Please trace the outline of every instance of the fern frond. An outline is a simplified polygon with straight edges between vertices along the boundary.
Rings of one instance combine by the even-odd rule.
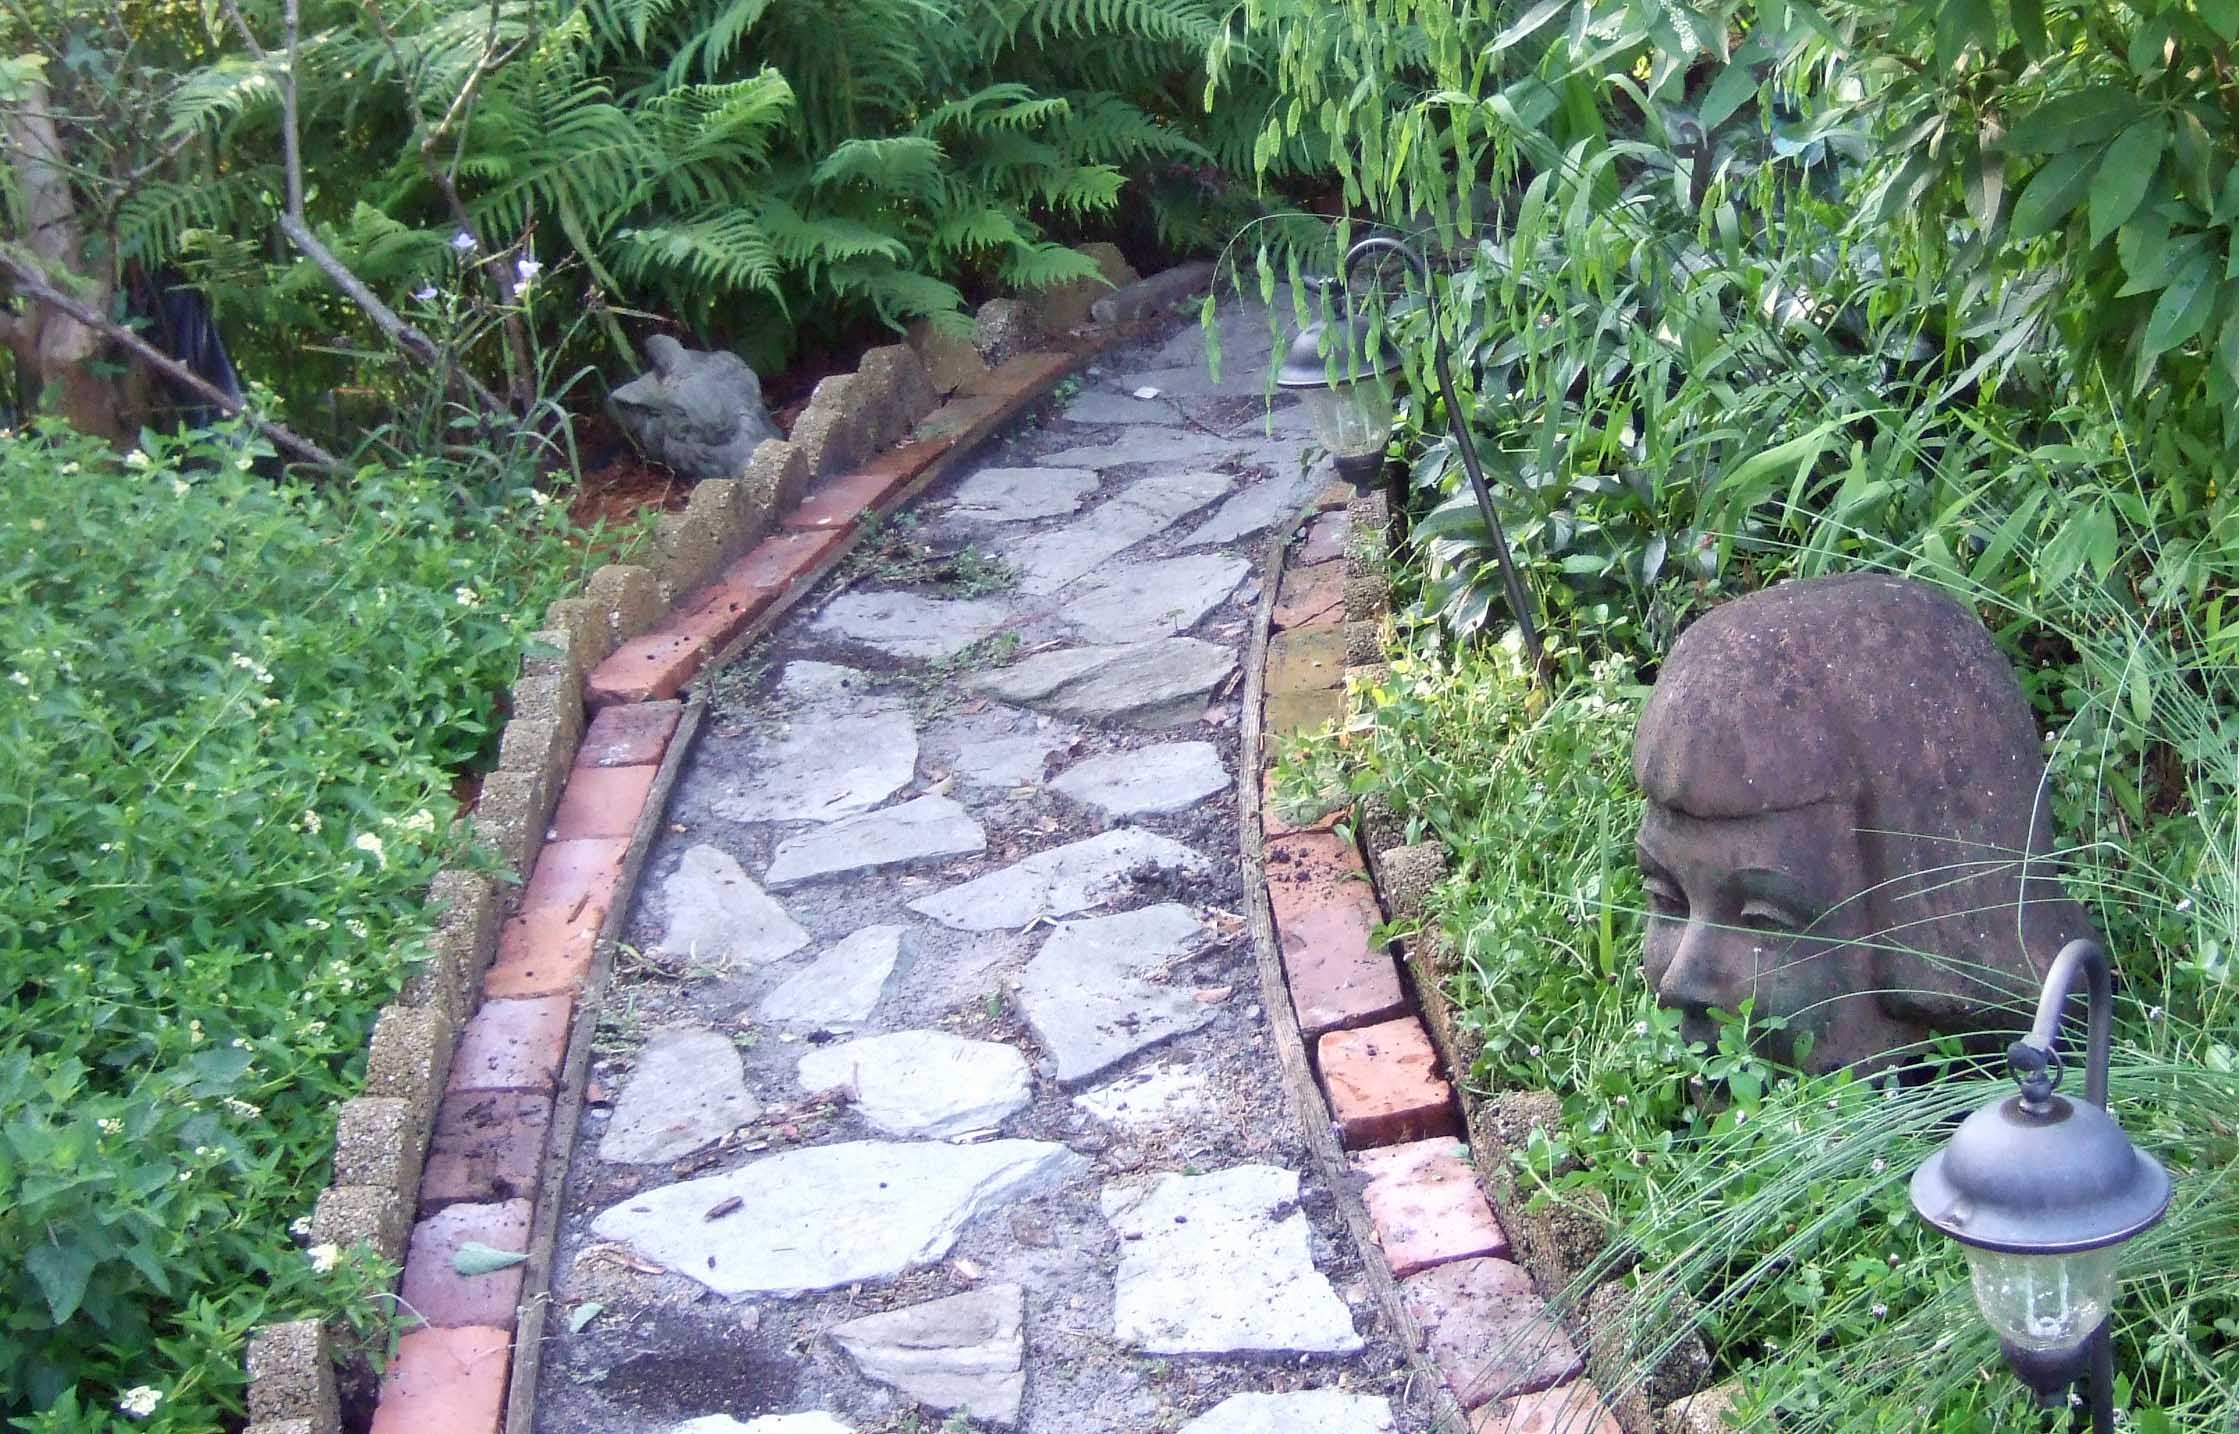
[[[754,215],[738,211],[693,222],[622,230],[614,236],[612,268],[620,278],[635,281],[681,280],[705,288],[761,291],[783,300],[780,282],[782,268],[777,253]]]
[[[1070,248],[1058,244],[1043,243],[1018,247],[1004,257],[997,270],[1006,286],[1022,291],[1034,291],[1082,279],[1099,277],[1101,270],[1094,260]]]
[[[281,104],[280,61],[270,58],[257,60],[244,56],[227,56],[187,74],[171,94],[164,137],[167,141],[198,133],[211,133],[247,116],[278,114]]]
[[[940,143],[926,136],[895,136],[882,138],[849,140],[836,148],[814,169],[811,182],[820,186],[856,182],[923,200],[939,192],[945,153]]]
[[[1226,28],[1223,20],[1213,8],[1196,0],[1037,0],[1018,28],[1034,40],[1102,38],[1129,35],[1183,45],[1202,51],[1210,47]]]

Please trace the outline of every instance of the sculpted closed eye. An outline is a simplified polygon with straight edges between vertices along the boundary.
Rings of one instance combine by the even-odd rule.
[[[1808,920],[1778,904],[1760,899],[1751,899],[1744,902],[1739,913],[1743,924],[1754,928],[1789,933],[1800,932],[1809,924]]]
[[[1686,899],[1676,886],[1664,878],[1650,874],[1644,877],[1644,889],[1649,899],[1652,910],[1659,916],[1681,916],[1686,913],[1687,905]]]

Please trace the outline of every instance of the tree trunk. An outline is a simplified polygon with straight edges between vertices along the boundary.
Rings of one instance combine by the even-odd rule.
[[[45,81],[34,74],[17,104],[0,111],[0,134],[5,134],[23,202],[26,222],[25,247],[49,275],[70,275],[80,282],[80,295],[95,312],[107,310],[110,291],[107,276],[88,274],[77,211]],[[116,441],[124,437],[123,396],[118,382],[95,371],[106,346],[101,334],[42,302],[26,300],[20,315],[0,315],[0,331],[46,410],[57,412],[78,429]]]

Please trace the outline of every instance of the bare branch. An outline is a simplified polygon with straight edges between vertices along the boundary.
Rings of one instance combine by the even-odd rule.
[[[17,292],[52,309],[122,345],[150,367],[231,416],[243,417],[253,429],[282,449],[337,476],[349,471],[337,457],[287,428],[256,416],[237,398],[216,387],[130,329],[111,320],[63,291],[29,262],[0,247],[0,271],[8,274]]]

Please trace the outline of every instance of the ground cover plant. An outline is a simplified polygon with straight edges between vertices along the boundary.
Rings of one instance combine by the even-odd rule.
[[[0,437],[0,647],[0,811],[10,836],[0,871],[0,1218],[0,1419],[21,1430],[214,1429],[239,1416],[241,1341],[255,1323],[313,1314],[372,1320],[379,1273],[288,1239],[324,1181],[336,1102],[356,1092],[370,1020],[399,983],[429,922],[422,898],[439,865],[458,854],[456,777],[492,747],[496,699],[546,601],[581,576],[559,503],[529,489],[519,464],[369,461],[348,484],[312,488],[268,476],[268,453],[233,430],[144,439],[131,454],[55,426]]]

